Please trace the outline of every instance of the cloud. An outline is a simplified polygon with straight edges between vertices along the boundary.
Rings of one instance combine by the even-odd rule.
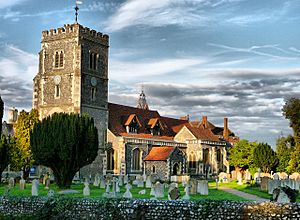
[[[20,4],[26,1],[27,0],[12,0],[6,1],[8,0],[3,0],[1,1],[0,2],[0,9],[9,8],[16,5]]]
[[[22,50],[12,45],[0,45],[0,48],[2,52],[0,56],[0,93],[5,103],[6,108],[14,107],[30,108],[32,101],[32,81],[34,76],[38,70],[38,58],[37,56]]]

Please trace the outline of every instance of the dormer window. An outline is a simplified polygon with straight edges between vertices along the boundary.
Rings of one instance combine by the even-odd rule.
[[[138,118],[135,114],[131,114],[133,115],[130,115],[125,123],[127,133],[138,133],[138,130],[141,126],[141,124]]]
[[[162,125],[159,119],[157,118],[153,118],[149,120],[148,125],[150,127],[150,131],[152,135],[159,136],[161,135]]]

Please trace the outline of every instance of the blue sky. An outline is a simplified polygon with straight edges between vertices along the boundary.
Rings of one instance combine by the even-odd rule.
[[[79,23],[110,35],[109,80],[109,98],[111,102],[135,106],[139,92],[143,86],[151,109],[157,109],[162,115],[177,117],[189,114],[192,120],[200,120],[203,115],[207,115],[209,120],[218,125],[222,125],[224,117],[229,117],[229,126],[242,138],[267,142],[274,146],[277,136],[291,134],[288,121],[282,116],[281,110],[285,98],[300,95],[300,43],[299,39],[300,33],[300,0],[133,0],[83,0],[79,13]],[[74,23],[74,0],[12,0],[8,1],[0,0],[0,93],[6,104],[6,109],[12,107],[30,109],[32,98],[32,80],[37,71],[38,59],[37,55],[40,49],[41,31],[62,26],[66,23]]]

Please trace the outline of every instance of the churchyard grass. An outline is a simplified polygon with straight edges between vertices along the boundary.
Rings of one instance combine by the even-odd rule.
[[[214,184],[214,186],[209,187],[209,195],[190,195],[190,201],[203,200],[221,200],[242,201],[246,201],[246,200],[235,195],[216,189]],[[149,199],[153,196],[150,196],[150,189],[141,188],[134,186],[130,190],[132,194],[134,199]],[[10,190],[10,196],[31,196],[31,184],[26,184],[26,188],[24,190],[20,190],[18,184]],[[84,184],[72,184],[71,189],[79,192],[78,194],[74,194],[60,195],[61,196],[79,198],[84,198],[83,193]],[[98,187],[96,187],[91,184],[90,186],[90,196],[85,198],[97,199],[101,197],[105,190]],[[41,183],[39,186],[39,196],[47,196],[48,191]],[[7,185],[0,185],[0,196],[4,195]],[[59,189],[55,184],[51,184],[50,189],[55,191],[56,196]],[[179,189],[182,197],[185,193],[184,192],[184,187],[179,184]],[[168,198],[167,189],[165,189],[165,196],[162,200],[167,200]],[[122,194],[126,191],[125,187],[119,187]],[[146,193],[144,195],[139,193],[142,189],[146,189]]]

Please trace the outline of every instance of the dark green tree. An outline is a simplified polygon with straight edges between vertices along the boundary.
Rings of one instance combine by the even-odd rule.
[[[247,140],[241,140],[229,150],[229,159],[230,165],[234,166],[237,169],[235,170],[242,169],[240,170],[245,170],[251,166],[252,162],[252,155],[253,149],[256,144],[255,142],[253,143],[252,143]]]
[[[289,165],[291,158],[291,156],[295,149],[295,141],[293,136],[291,135],[287,136],[289,137],[281,137],[277,139],[276,148],[276,154],[278,158],[279,164],[278,162],[277,171],[280,172],[285,172],[291,174],[289,173],[293,170],[291,169],[290,169]]]
[[[260,143],[254,148],[253,153],[253,162],[254,166],[259,168],[264,172],[269,173],[272,169],[274,172],[278,164],[278,159],[275,152],[272,150],[271,146],[266,143]]]
[[[97,129],[94,125],[94,121],[86,115],[60,113],[56,113],[44,119],[35,125],[31,133],[30,140],[34,157],[37,163],[52,168],[57,184],[60,188],[70,188],[74,175],[78,172],[80,168],[93,162],[97,156],[98,146],[98,134]]]
[[[294,132],[294,136],[296,141],[296,144],[299,144],[300,138],[300,99],[296,98],[289,98],[291,99],[287,99],[284,106],[283,107],[282,112],[283,110],[283,114],[290,122],[290,128],[291,126]]]
[[[0,185],[1,183],[1,177],[3,172],[8,165],[9,163],[9,145],[7,140],[5,136],[2,134],[0,138]]]

